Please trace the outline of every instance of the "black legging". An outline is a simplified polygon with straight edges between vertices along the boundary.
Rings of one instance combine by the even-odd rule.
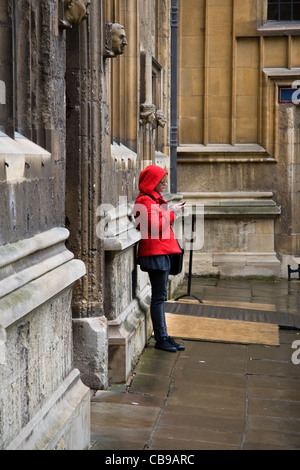
[[[165,318],[165,302],[167,299],[167,291],[169,271],[155,270],[149,270],[149,276],[151,284],[152,289],[151,304],[150,308],[155,340],[159,340],[168,336],[166,323]]]

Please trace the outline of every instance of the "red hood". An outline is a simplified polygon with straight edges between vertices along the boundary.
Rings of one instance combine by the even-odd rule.
[[[142,193],[151,194],[154,190],[157,185],[161,180],[168,172],[162,168],[158,166],[154,165],[148,165],[141,173],[139,179],[139,191]]]

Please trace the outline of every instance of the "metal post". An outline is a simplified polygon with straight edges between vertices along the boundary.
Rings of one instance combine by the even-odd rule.
[[[192,216],[191,238],[190,243],[190,247],[189,266],[188,283],[187,294],[182,295],[178,297],[175,299],[176,301],[185,297],[191,297],[197,300],[201,303],[203,303],[203,301],[196,296],[192,295],[191,292],[192,271],[193,253],[193,242],[195,230],[195,222],[196,214],[193,213]]]
[[[178,57],[178,0],[171,0],[171,112],[170,135],[170,190],[173,194],[177,193],[177,136],[178,132],[177,121],[177,98],[178,88],[177,79]]]

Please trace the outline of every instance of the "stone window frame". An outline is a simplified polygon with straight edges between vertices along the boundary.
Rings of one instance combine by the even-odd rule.
[[[279,108],[281,106],[286,105],[279,103],[279,88],[285,86],[292,87],[294,82],[300,81],[300,68],[291,69],[285,68],[266,68],[263,70],[264,78],[264,117],[263,117],[265,124],[265,147],[269,153],[274,159],[274,161],[278,161],[278,157],[279,145],[278,138]],[[291,106],[294,104],[290,103],[287,105]]]
[[[163,103],[163,75],[164,71],[163,66],[159,63],[155,57],[152,57],[152,91],[153,103],[156,107],[157,111],[158,110],[162,109]],[[156,126],[153,130],[154,135],[153,136],[154,145],[156,151],[161,151],[162,142],[161,141],[161,136],[159,130],[159,126]]]

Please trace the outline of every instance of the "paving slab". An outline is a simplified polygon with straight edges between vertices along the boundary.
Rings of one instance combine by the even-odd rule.
[[[165,426],[200,428],[210,430],[215,430],[225,432],[230,430],[230,432],[242,434],[244,432],[245,422],[243,414],[238,409],[232,410],[233,409],[205,407],[205,402],[202,407],[200,402],[197,407],[190,405],[176,405],[168,404],[164,410],[160,418],[160,425]]]
[[[268,399],[278,401],[283,400],[287,401],[300,402],[299,379],[290,377],[276,377],[268,376],[254,375],[252,376],[248,376],[248,399],[255,399],[259,398],[264,399]]]
[[[300,450],[300,444],[299,433],[295,434],[294,432],[284,432],[280,430],[276,432],[262,429],[251,429],[248,433],[246,442],[243,447],[244,450]]]
[[[238,433],[217,431],[215,430],[196,428],[189,426],[186,427],[182,426],[159,426],[156,431],[155,436],[147,449],[155,450],[160,440],[164,439],[168,449],[176,450],[180,450],[184,447],[189,449],[192,445],[197,449],[199,443],[203,449],[204,447],[208,450],[214,449],[216,445],[224,449],[239,448],[242,440],[242,434]]]
[[[300,403],[295,401],[285,400],[263,399],[250,399],[249,401],[248,412],[249,416],[253,415],[254,416],[277,417],[278,418],[283,417],[292,420],[298,420],[299,431],[300,433]]]

